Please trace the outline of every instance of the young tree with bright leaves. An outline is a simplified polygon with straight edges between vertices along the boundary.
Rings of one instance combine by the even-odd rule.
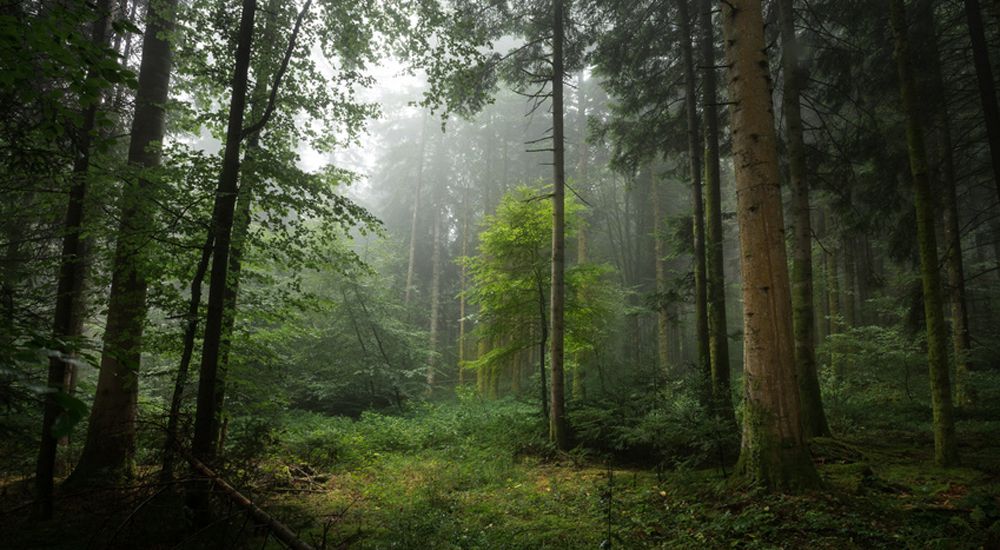
[[[479,238],[478,255],[461,259],[468,277],[467,297],[470,303],[478,306],[476,333],[479,339],[497,343],[488,352],[467,363],[471,369],[488,370],[508,364],[522,351],[534,347],[538,349],[540,389],[543,416],[549,414],[545,360],[548,349],[548,337],[551,278],[551,249],[552,203],[544,200],[540,190],[521,186],[503,196],[495,214],[486,216]],[[577,263],[566,271],[567,301],[567,348],[572,355],[594,352],[601,340],[601,322],[610,315],[608,284],[600,279],[606,270],[601,265]],[[566,235],[573,238],[580,224],[581,205],[571,200],[565,204]]]

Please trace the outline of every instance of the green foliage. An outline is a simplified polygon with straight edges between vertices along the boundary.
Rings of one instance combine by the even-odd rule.
[[[295,464],[325,480],[322,493],[298,495],[280,500],[303,515],[340,517],[332,527],[333,540],[351,537],[355,548],[378,548],[426,546],[437,548],[554,548],[598,546],[602,540],[611,540],[613,547],[637,548],[738,547],[745,548],[808,547],[977,548],[997,540],[997,487],[975,469],[929,470],[900,439],[875,441],[837,440],[840,446],[857,450],[830,461],[831,452],[821,447],[813,449],[827,485],[822,492],[797,497],[732,491],[719,469],[680,468],[650,471],[622,469],[619,464],[632,457],[619,453],[612,468],[580,458],[554,463],[514,451],[540,438],[534,407],[509,400],[483,401],[464,394],[457,403],[424,404],[398,416],[366,414],[356,421],[297,412],[286,415],[280,436],[282,464]],[[613,428],[596,437],[602,442],[615,440],[634,449],[655,439],[673,440],[674,429],[697,440],[707,436],[684,424],[704,423],[697,402],[672,387],[647,400],[646,412],[626,411],[628,401],[643,400],[641,395],[622,396],[619,403],[593,404],[575,419],[585,438],[589,428],[583,418],[603,414]],[[681,456],[691,456],[697,449],[677,449]],[[295,476],[279,473],[289,484]],[[314,521],[312,533],[322,528]]]
[[[872,422],[882,425],[890,425],[898,420],[884,415],[887,410],[923,409],[928,397],[926,378],[926,357],[920,350],[922,346],[921,337],[905,335],[899,328],[870,325],[850,329],[830,337],[818,350],[820,357],[825,355],[842,364],[821,370],[821,381],[827,413],[834,430],[854,430],[872,426]]]
[[[596,400],[583,402],[570,409],[570,418],[579,443],[587,449],[609,454],[622,461],[674,467],[681,465],[690,466],[703,466],[727,458],[719,453],[728,452],[728,427],[724,420],[712,417],[699,402],[693,389],[699,386],[691,379],[669,382],[666,387],[657,389],[634,384]]]
[[[459,403],[422,403],[398,416],[366,411],[357,420],[302,411],[291,410],[282,418],[281,441],[290,457],[316,467],[346,469],[363,467],[386,454],[458,450],[462,452],[484,451],[505,453],[511,456],[520,449],[529,447],[537,437],[538,427],[530,406],[511,400],[485,403],[470,395],[461,399]]]
[[[551,271],[549,266],[551,245],[552,204],[538,189],[521,186],[502,197],[495,215],[487,216],[483,223],[478,256],[460,259],[467,268],[470,281],[467,295],[471,303],[479,306],[476,330],[479,338],[490,341],[489,352],[467,364],[468,368],[486,368],[503,363],[517,352],[537,344],[546,328]],[[605,323],[612,311],[612,291],[605,278],[610,269],[603,265],[585,264],[569,266],[566,271],[567,300],[566,309],[566,351],[568,355],[592,351],[605,339]],[[581,205],[567,196],[566,207],[566,237],[571,239],[579,228]]]

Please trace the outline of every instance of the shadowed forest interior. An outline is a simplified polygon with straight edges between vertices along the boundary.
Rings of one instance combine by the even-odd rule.
[[[1000,548],[1000,0],[16,0],[0,3],[0,541],[1,548],[585,549],[690,548]]]

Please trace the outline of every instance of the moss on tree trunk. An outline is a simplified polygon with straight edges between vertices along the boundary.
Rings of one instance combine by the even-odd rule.
[[[947,330],[943,315],[933,202],[929,182],[925,142],[920,123],[916,81],[910,55],[904,0],[889,0],[902,106],[906,116],[906,138],[913,186],[917,225],[917,236],[919,248],[933,415],[933,428],[935,443],[935,462],[941,466],[955,465],[958,460],[948,363]]]
[[[728,86],[731,102],[733,154],[735,166],[744,310],[744,403],[743,436],[737,471],[740,478],[751,484],[773,491],[796,492],[819,487],[819,477],[811,460],[802,424],[800,395],[795,366],[791,297],[787,261],[777,149],[777,140],[771,103],[761,0],[734,0],[724,5],[722,15],[729,75]]]

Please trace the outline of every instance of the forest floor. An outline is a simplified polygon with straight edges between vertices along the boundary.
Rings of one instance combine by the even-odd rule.
[[[265,455],[229,464],[227,477],[316,548],[409,549],[766,548],[1000,548],[1000,423],[982,418],[963,418],[959,423],[964,466],[942,470],[931,466],[932,441],[926,432],[885,426],[865,430],[856,435],[814,441],[813,454],[826,487],[819,492],[795,496],[772,496],[734,488],[719,468],[676,467],[662,470],[616,465],[589,453],[556,454],[537,444],[535,413],[528,405],[507,401],[473,407],[467,403],[428,406],[405,416],[367,414],[357,421],[308,413],[290,416]],[[63,499],[56,520],[40,525],[25,520],[26,508],[13,509],[21,482],[8,482],[3,488],[0,548],[281,548],[231,508],[209,529],[164,535],[189,520],[180,500],[162,496],[162,487],[138,487],[125,498],[110,493]]]
[[[543,461],[534,456],[516,459],[498,454],[440,450],[385,454],[364,468],[331,476],[322,483],[323,493],[305,493],[280,499],[286,516],[331,517],[328,541],[348,541],[355,548],[489,548],[493,549],[682,548],[1000,548],[1000,472],[971,467],[940,469],[929,466],[930,455],[866,440],[822,440],[814,445],[825,490],[801,496],[770,496],[732,489],[718,469],[654,472],[644,469],[608,469],[606,465],[560,459]],[[982,450],[996,457],[1000,447]]]

